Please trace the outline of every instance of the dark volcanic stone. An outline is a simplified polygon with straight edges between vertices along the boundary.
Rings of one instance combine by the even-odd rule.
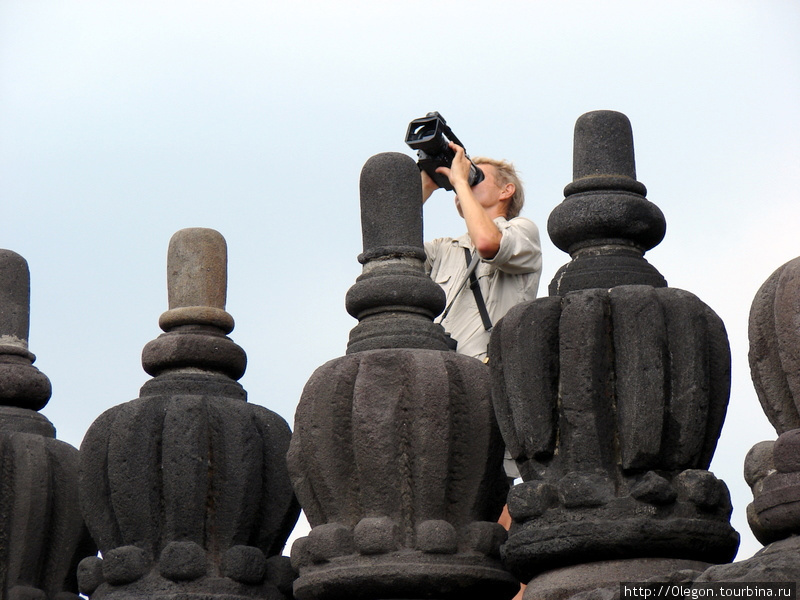
[[[159,559],[159,572],[166,578],[176,581],[192,580],[200,578],[206,574],[206,554],[204,548],[193,542],[170,542],[163,550]]]

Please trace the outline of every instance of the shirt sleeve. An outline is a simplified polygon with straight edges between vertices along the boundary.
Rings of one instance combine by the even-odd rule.
[[[426,274],[431,275],[433,264],[436,259],[439,248],[441,244],[441,237],[432,241],[428,241],[424,242],[424,249],[426,257],[424,265]]]
[[[523,217],[517,217],[509,221],[502,217],[493,220],[503,235],[497,254],[491,259],[483,261],[488,264],[492,265],[504,272],[515,274],[533,273],[541,270],[542,264],[542,257],[538,227],[531,221]]]

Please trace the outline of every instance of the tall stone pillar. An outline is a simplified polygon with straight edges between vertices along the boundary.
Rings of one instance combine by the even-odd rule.
[[[506,533],[497,522],[507,489],[502,468],[503,448],[491,408],[489,373],[480,361],[450,351],[442,328],[431,320],[445,308],[443,291],[424,273],[420,174],[413,160],[402,154],[387,153],[375,156],[366,163],[361,174],[361,199],[364,252],[359,257],[364,271],[346,297],[347,310],[360,321],[352,331],[346,355],[319,367],[306,385],[299,404],[288,460],[295,491],[313,529],[292,546],[292,559],[300,574],[294,588],[297,600],[372,600],[395,598],[462,599],[511,598],[520,585],[500,566],[499,549]]]
[[[221,234],[209,229],[184,229],[172,236],[168,256],[169,310],[160,316],[162,335],[145,346],[142,356],[143,368],[154,377],[143,385],[139,398],[107,410],[92,424],[81,446],[81,506],[87,523],[103,557],[83,560],[78,573],[82,592],[96,599],[170,598],[203,599],[208,598],[278,600],[290,598],[293,573],[286,557],[278,556],[299,514],[284,463],[291,431],[284,420],[266,408],[247,403],[247,394],[237,380],[245,373],[246,353],[228,337],[235,323],[225,310],[227,279],[227,249]]]
[[[78,450],[55,439],[55,429],[49,420],[37,412],[47,404],[51,396],[50,380],[33,365],[35,357],[28,349],[30,288],[29,270],[26,260],[10,250],[0,250],[0,473],[0,599],[31,600],[78,598],[75,571],[79,559],[96,553],[80,514],[78,498]]]
[[[551,296],[516,306],[494,328],[489,350],[495,408],[506,445],[518,464],[524,481],[512,489],[507,501],[513,522],[502,554],[507,567],[528,585],[524,598],[563,599],[579,591],[626,581],[637,581],[683,569],[703,570],[710,563],[729,561],[736,552],[738,536],[729,525],[731,506],[726,485],[707,470],[724,420],[730,387],[730,357],[725,328],[715,313],[690,292],[667,287],[663,276],[642,257],[664,236],[665,221],[660,209],[645,199],[646,187],[636,180],[631,126],[621,113],[602,111],[582,115],[575,126],[575,180],[565,188],[565,201],[552,212],[547,229],[556,246],[570,253],[573,260],[559,271],[550,286]]]

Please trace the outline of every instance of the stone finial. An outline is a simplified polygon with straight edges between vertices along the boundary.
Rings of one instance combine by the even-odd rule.
[[[655,577],[680,569],[704,568],[703,563],[730,561],[737,549],[739,536],[730,526],[731,503],[726,485],[708,471],[727,408],[730,385],[730,352],[724,325],[718,316],[694,294],[670,287],[641,255],[660,241],[664,233],[664,219],[659,210],[644,198],[644,186],[636,182],[630,125],[624,114],[603,111],[582,116],[576,125],[575,180],[565,189],[566,200],[552,212],[549,226],[554,242],[574,257],[553,280],[550,296],[514,306],[493,329],[489,349],[493,404],[507,448],[519,466],[524,481],[509,492],[508,505],[512,523],[503,552],[505,567],[529,584],[525,597],[551,600],[620,579],[621,566]]]
[[[2,284],[0,288],[0,342],[4,345],[16,345],[23,348],[27,348],[29,329],[30,277],[27,263],[23,257],[10,250],[1,249],[0,254],[0,280]]]
[[[363,167],[360,180],[361,213],[363,251],[358,260],[363,264],[375,258],[412,256],[424,260],[422,205],[422,192],[418,169],[412,159],[402,153],[383,153],[371,157]]]
[[[593,288],[610,288],[618,285],[639,284],[666,287],[666,282],[659,272],[643,258],[645,252],[660,243],[667,229],[664,217],[659,208],[645,199],[646,187],[636,179],[632,129],[627,116],[613,111],[594,111],[581,116],[575,126],[573,180],[564,190],[565,200],[552,211],[548,223],[548,232],[555,245],[571,255],[572,261],[560,269],[550,285],[550,295],[562,295],[573,290]]]
[[[201,228],[188,228],[177,232],[172,238],[169,245],[167,264],[169,310],[160,317],[159,324],[164,331],[183,325],[198,325],[207,324],[217,327],[227,334],[234,329],[234,319],[225,311],[227,287],[227,246],[224,238],[216,230]]]
[[[168,286],[169,310],[160,316],[159,325],[166,333],[144,347],[142,358],[143,368],[153,376],[168,371],[175,373],[197,371],[220,372],[237,381],[244,373],[246,368],[246,353],[225,335],[234,329],[234,319],[225,310],[227,282],[227,247],[224,238],[215,230],[200,228],[190,228],[178,231],[170,241],[168,253]]]
[[[627,190],[643,196],[647,193],[645,186],[636,180],[636,172],[632,128],[629,120],[624,114],[612,111],[594,111],[582,115],[576,122],[574,136],[573,163],[573,181],[565,189],[566,196],[582,191],[602,189]]]
[[[363,273],[347,294],[346,309],[360,320],[351,335],[346,355],[317,368],[305,387],[295,417],[295,430],[287,458],[295,490],[312,527],[309,535],[294,542],[291,559],[300,572],[294,590],[297,600],[405,598],[465,599],[510,598],[520,586],[500,565],[498,552],[506,533],[498,523],[507,485],[502,468],[502,448],[489,397],[488,371],[482,362],[449,350],[442,328],[431,320],[444,306],[444,293],[424,272],[423,260],[420,175],[414,161],[405,155],[388,153],[369,159],[362,172]]]
[[[0,406],[11,406],[38,411],[46,405],[51,395],[51,385],[49,379],[34,366],[35,356],[28,349],[30,290],[30,277],[27,263],[24,258],[10,250],[0,250]]]
[[[32,365],[35,358],[28,348],[30,281],[28,266],[24,258],[9,250],[0,250],[0,471],[3,475],[0,479],[0,598],[77,598],[73,567],[79,559],[96,553],[79,512],[77,488],[78,472],[78,450],[55,439],[55,429],[48,419],[36,412],[47,404],[51,394],[50,380]]]
[[[400,153],[383,153],[370,158],[362,168],[361,187],[362,234],[364,250],[358,260],[364,265],[362,274],[348,292],[346,298],[346,310],[360,322],[351,332],[347,353],[384,348],[425,348],[445,351],[449,348],[443,328],[431,321],[444,309],[445,298],[442,289],[428,277],[423,269],[425,256],[422,238],[422,194],[419,172],[412,158]]]
[[[81,591],[94,599],[125,600],[162,595],[196,600],[221,595],[230,600],[260,598],[275,600],[290,598],[293,575],[288,559],[279,555],[299,513],[284,462],[291,432],[284,419],[263,407],[247,403],[247,394],[237,380],[245,372],[246,354],[225,334],[233,330],[233,318],[225,311],[226,283],[226,247],[224,238],[213,229],[184,229],[173,236],[168,253],[169,310],[159,318],[164,333],[144,347],[142,358],[144,369],[154,377],[143,385],[138,399],[109,409],[92,424],[82,444],[82,511],[103,556],[82,561],[79,571]]]

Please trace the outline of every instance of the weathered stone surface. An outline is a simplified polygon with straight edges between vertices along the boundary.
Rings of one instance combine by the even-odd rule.
[[[178,231],[171,240],[168,251],[167,262],[168,290],[168,303],[170,309],[193,307],[200,309],[214,308],[224,310],[226,306],[227,292],[227,247],[223,236],[213,229],[199,228],[189,228]]]
[[[624,560],[605,560],[553,570],[538,576],[528,584],[522,600],[618,600],[620,596],[620,582],[643,582],[649,580],[656,580],[668,582],[691,581],[702,571],[708,567],[708,563],[678,559],[646,558]]]
[[[563,564],[609,558],[652,556],[689,558],[710,562],[730,561],[739,539],[728,523],[731,507],[726,487],[707,471],[727,405],[730,376],[730,358],[723,327],[717,316],[694,296],[679,289],[625,286],[606,290],[593,289],[540,300],[513,308],[495,328],[490,345],[494,401],[501,430],[526,482],[509,496],[509,507],[514,523],[503,551],[505,563],[521,580]],[[517,343],[526,336],[542,345],[531,348],[531,342]],[[551,488],[558,492],[557,503],[553,498]]]
[[[652,471],[648,471],[641,480],[632,486],[631,491],[631,495],[638,500],[659,506],[667,505],[673,503],[677,497],[677,493],[671,485],[668,480]]]
[[[264,580],[267,569],[267,560],[260,549],[253,547],[241,545],[231,547],[227,550],[223,558],[222,567],[222,574],[242,583],[251,584],[257,584]]]
[[[800,462],[797,457],[800,453],[800,429],[785,431],[773,444],[763,443],[753,448],[747,457],[745,470],[755,498],[748,512],[751,527],[759,540],[767,543],[800,533]]]
[[[648,286],[624,286],[607,290],[587,290],[515,306],[496,327],[490,345],[495,404],[499,423],[509,450],[530,479],[546,465],[550,470],[558,463],[562,474],[575,470],[605,469],[613,460],[612,440],[618,439],[623,470],[707,468],[725,415],[730,381],[730,356],[723,324],[713,312],[691,293],[670,288],[659,289]],[[560,454],[554,462],[556,431],[560,433]],[[531,334],[527,343],[520,343],[525,331]],[[606,410],[596,411],[597,403],[606,403]]]
[[[798,557],[800,553],[800,536],[795,535],[783,540],[772,543],[767,546],[748,559],[725,565],[712,566],[696,579],[697,582],[796,582],[800,581],[800,561]]]
[[[131,545],[115,547],[103,553],[103,574],[106,581],[112,585],[122,585],[133,582],[142,577],[148,572],[152,560],[144,549]]]
[[[555,245],[571,255],[573,260],[559,270],[550,285],[550,295],[561,295],[578,289],[601,288],[608,289],[619,285],[640,284],[664,287],[666,282],[659,272],[643,258],[645,252],[661,242],[667,225],[659,208],[645,199],[646,189],[636,178],[631,124],[625,115],[611,111],[594,111],[581,116],[575,126],[573,173],[574,179],[564,190],[565,200],[551,212],[548,222],[548,232]]]
[[[353,536],[356,549],[359,553],[364,555],[388,553],[399,549],[400,532],[397,524],[393,519],[386,517],[368,518],[360,519],[354,529]]]
[[[363,167],[360,180],[361,217],[363,253],[358,259],[362,264],[379,257],[415,256],[424,260],[422,214],[422,192],[419,171],[413,159],[401,153],[381,153],[370,158]]]
[[[370,158],[364,166],[361,177],[361,207],[364,252],[358,258],[364,266],[362,274],[348,292],[346,298],[346,310],[360,322],[351,332],[347,353],[384,348],[421,348],[449,350],[447,339],[441,326],[431,320],[444,309],[444,292],[424,273],[423,262],[421,184],[417,167],[410,157],[397,153],[383,153]]]
[[[267,581],[276,587],[282,593],[290,598],[294,595],[292,591],[294,582],[297,577],[297,572],[292,568],[290,557],[275,555],[266,560],[265,572]]]
[[[756,294],[751,307],[749,326],[750,349],[749,358],[752,378],[761,406],[779,435],[775,442],[762,442],[751,450],[745,461],[745,476],[753,492],[754,500],[747,508],[748,521],[756,537],[765,544],[800,533],[800,403],[800,337],[797,326],[797,318],[800,313],[800,258],[788,262],[773,272]]]
[[[449,569],[424,555],[452,555],[451,567],[478,586],[477,578],[492,577],[500,579],[501,590],[514,584],[495,562],[496,546],[487,546],[487,556],[476,555],[473,547],[468,560],[457,553],[458,546],[470,543],[456,532],[475,521],[496,521],[503,504],[502,445],[493,424],[487,373],[479,361],[450,352],[402,349],[353,353],[320,367],[306,386],[297,411],[295,432],[289,454],[289,464],[298,497],[312,526],[305,553],[302,542],[293,549],[293,557],[301,575],[294,592],[298,598],[318,598],[317,580],[323,580],[342,592],[362,594],[361,589],[379,589],[389,595],[391,581],[401,581],[409,597],[435,577],[443,576]],[[435,583],[442,593],[455,594],[463,585]],[[380,574],[386,586],[370,582]],[[327,560],[335,562],[326,580]],[[464,564],[476,565],[472,575]]]
[[[173,581],[188,581],[200,578],[206,574],[206,552],[201,546],[193,542],[180,542],[172,541],[162,550],[159,560],[159,571],[162,576]]]
[[[774,441],[762,441],[752,447],[745,458],[744,471],[744,477],[746,481],[751,488],[755,486],[762,481],[764,477],[775,471],[772,448],[773,450]]]
[[[48,419],[35,411],[45,406],[51,396],[50,380],[33,365],[35,357],[28,349],[30,278],[27,263],[20,255],[8,250],[0,250],[0,474],[0,598],[52,598],[67,594],[77,599],[76,566],[82,558],[97,553],[83,524],[78,505],[78,450],[55,439],[55,429]]]
[[[257,597],[279,600],[286,594],[264,578],[266,557],[280,552],[298,514],[284,459],[291,435],[286,421],[266,408],[246,403],[247,395],[236,379],[244,372],[245,352],[225,335],[234,320],[225,317],[225,241],[214,231],[191,229],[177,233],[170,246],[169,264],[170,310],[160,319],[166,333],[150,343],[143,354],[143,365],[156,376],[142,387],[140,398],[105,411],[91,426],[82,445],[82,507],[90,529],[103,554],[104,583],[93,586],[92,598],[128,599],[180,593],[181,597],[202,599],[221,594],[228,599]],[[209,281],[194,281],[199,277],[209,277]],[[171,289],[182,284],[187,289]]]
[[[800,258],[796,258],[777,269],[760,288],[752,302],[749,320],[749,334],[750,346],[749,359],[752,379],[760,402],[765,413],[779,434],[792,429],[800,428],[800,416],[795,398],[800,398],[800,333],[795,322],[800,310]]]
[[[507,486],[502,467],[503,448],[492,412],[488,371],[480,361],[451,352],[442,328],[431,321],[444,307],[443,291],[424,273],[419,172],[412,159],[402,154],[381,154],[369,160],[362,171],[361,190],[364,251],[360,256],[364,271],[347,295],[347,310],[360,321],[350,335],[347,354],[318,368],[306,385],[298,407],[288,461],[295,490],[312,527],[310,534],[294,543],[291,560],[300,573],[293,590],[297,600],[408,598],[456,599],[511,598],[520,586],[500,565],[497,551],[505,533],[497,523]]]
[[[51,395],[50,380],[32,364],[36,358],[28,349],[30,290],[30,276],[27,263],[23,257],[10,250],[0,249],[0,340],[0,405],[17,407],[37,411],[46,405]]]
[[[96,556],[84,558],[79,564],[77,573],[78,585],[80,593],[88,596],[92,594],[101,584],[105,582],[105,577],[103,573],[103,560]]]
[[[501,550],[505,565],[522,581],[558,568],[599,561],[650,558],[723,562],[733,558],[739,538],[730,526],[731,500],[724,484],[707,471],[725,415],[730,387],[730,352],[724,325],[714,312],[691,293],[667,287],[664,279],[642,256],[663,238],[666,223],[659,209],[644,198],[647,189],[636,180],[630,122],[620,113],[600,111],[583,115],[576,123],[574,181],[565,188],[565,201],[552,212],[547,229],[556,245],[571,254],[572,261],[558,272],[550,287],[551,296],[513,307],[494,328],[489,347],[495,411],[504,440],[525,481],[508,495],[512,523],[507,541]],[[525,597],[540,597],[529,587]]]
[[[800,472],[800,429],[794,429],[781,434],[775,442],[772,449],[773,463],[774,467],[778,472],[787,473],[791,473]]]
[[[458,537],[455,528],[449,522],[442,520],[428,520],[417,524],[415,533],[416,541],[416,547],[423,552],[434,554],[455,554],[458,549]]]

